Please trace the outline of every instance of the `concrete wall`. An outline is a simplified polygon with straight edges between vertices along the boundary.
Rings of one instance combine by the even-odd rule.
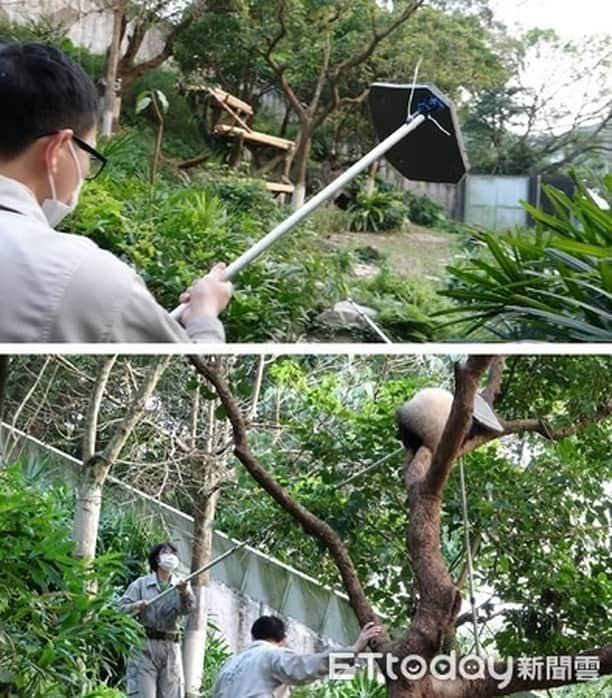
[[[0,0],[0,20],[8,20],[23,24],[32,21],[39,21],[43,20],[53,27],[60,25],[66,27],[68,36],[76,45],[84,47],[95,53],[104,54],[111,40],[113,19],[112,13],[105,9],[104,0],[72,0],[69,4],[64,0]],[[138,61],[145,60],[158,53],[163,45],[163,39],[160,32],[155,29],[148,32],[137,56]]]

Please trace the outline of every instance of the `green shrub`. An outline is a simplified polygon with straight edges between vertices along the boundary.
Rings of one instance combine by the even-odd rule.
[[[198,115],[194,112],[185,94],[177,89],[180,76],[177,72],[164,67],[149,71],[135,80],[126,93],[123,99],[121,118],[122,127],[131,126],[141,130],[143,120],[146,120],[152,129],[158,128],[153,113],[144,115],[136,116],[135,111],[137,96],[142,92],[153,90],[160,90],[167,97],[169,104],[169,110],[164,116],[164,138],[162,148],[164,154],[183,159],[196,156],[207,148],[200,131]]]
[[[51,486],[42,491],[26,478],[19,467],[15,466],[0,471],[0,528],[3,544],[0,548],[0,635],[0,692],[35,698],[63,698],[87,695],[111,696],[100,684],[100,675],[112,672],[117,656],[127,654],[131,645],[140,643],[141,634],[137,621],[114,608],[114,576],[121,565],[121,554],[105,553],[90,566],[72,556],[71,525],[72,499],[65,489]],[[86,583],[96,578],[98,586],[96,595],[86,592]]]
[[[419,196],[407,193],[408,205],[408,215],[411,222],[425,227],[436,228],[445,222],[447,217],[443,206],[426,196]]]
[[[358,672],[352,680],[331,682],[327,681],[307,687],[297,689],[291,694],[296,698],[384,698],[387,694],[385,686],[380,684],[375,680],[369,679],[364,672]]]
[[[169,309],[176,306],[181,292],[217,261],[231,262],[279,222],[287,212],[276,205],[260,181],[228,175],[216,169],[198,176],[188,185],[173,183],[162,175],[152,187],[142,174],[134,174],[134,159],[140,148],[140,138],[127,131],[103,146],[106,153],[113,153],[107,169],[101,177],[85,187],[76,213],[63,224],[63,229],[90,236],[102,246],[124,259],[137,269],[158,301]],[[304,333],[312,317],[345,295],[346,254],[320,250],[310,221],[286,236],[256,262],[248,266],[235,281],[236,291],[223,319],[230,340],[259,342],[273,340],[293,341]]]
[[[371,231],[376,232],[389,230],[399,227],[408,213],[400,196],[393,192],[385,192],[376,190],[371,194],[361,193],[357,194],[355,202],[351,203],[348,208],[350,230],[361,232]]]
[[[474,236],[481,244],[481,249],[463,265],[448,267],[452,285],[441,293],[456,301],[456,306],[444,312],[444,316],[459,315],[464,328],[464,336],[470,336],[483,331],[505,340],[532,339],[546,341],[612,341],[612,176],[608,176],[596,187],[604,194],[608,208],[597,203],[584,183],[576,180],[577,189],[573,200],[562,192],[550,187],[544,187],[555,210],[554,216],[528,205],[524,205],[536,223],[535,231],[519,230],[502,234],[474,231]]]
[[[220,630],[212,618],[208,618],[206,651],[205,655],[203,681],[200,690],[202,695],[207,698],[211,697],[221,666],[233,655],[224,639]]]
[[[440,308],[441,301],[432,288],[425,284],[401,277],[385,267],[376,276],[361,283],[355,295],[359,294],[360,301],[377,309],[380,314],[376,321],[393,341],[404,341],[417,342],[433,340],[435,326],[430,316],[432,311]]]
[[[332,234],[343,233],[350,230],[350,214],[346,211],[333,204],[328,204],[314,211],[310,218],[313,228],[323,234]]]

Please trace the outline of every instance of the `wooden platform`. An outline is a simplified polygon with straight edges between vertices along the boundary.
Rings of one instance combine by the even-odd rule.
[[[254,114],[253,108],[247,103],[219,88],[214,88],[203,86],[191,85],[187,85],[185,89],[189,91],[198,92],[204,92],[212,94],[218,100],[226,104],[231,108],[250,116]]]
[[[243,128],[225,124],[217,124],[214,129],[215,134],[231,137],[242,137],[245,141],[249,141],[263,145],[267,145],[273,147],[283,150],[290,151],[295,147],[293,141],[255,131],[249,131]]]
[[[271,182],[267,181],[264,183],[267,190],[276,193],[288,194],[292,194],[295,188],[294,185],[278,182]]]

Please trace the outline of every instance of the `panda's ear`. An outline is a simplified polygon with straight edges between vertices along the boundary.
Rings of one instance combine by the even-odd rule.
[[[474,400],[474,410],[473,415],[474,421],[487,430],[496,433],[503,433],[504,429],[497,418],[494,412],[488,403],[481,395],[477,393]]]

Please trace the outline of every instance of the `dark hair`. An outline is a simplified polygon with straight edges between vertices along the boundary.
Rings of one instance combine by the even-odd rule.
[[[36,43],[0,42],[0,158],[9,159],[17,156],[39,136],[65,128],[71,128],[77,136],[82,136],[94,126],[97,118],[98,100],[96,89],[92,81],[77,63],[58,49]]]
[[[272,616],[260,616],[254,623],[251,629],[251,634],[254,640],[265,640],[269,641],[280,642],[286,638],[286,630],[284,622],[280,618]]]
[[[178,550],[172,543],[168,542],[165,542],[154,545],[151,549],[149,553],[148,559],[149,565],[152,571],[157,571],[158,567],[158,558],[161,551],[167,549],[171,550],[178,555]]]

